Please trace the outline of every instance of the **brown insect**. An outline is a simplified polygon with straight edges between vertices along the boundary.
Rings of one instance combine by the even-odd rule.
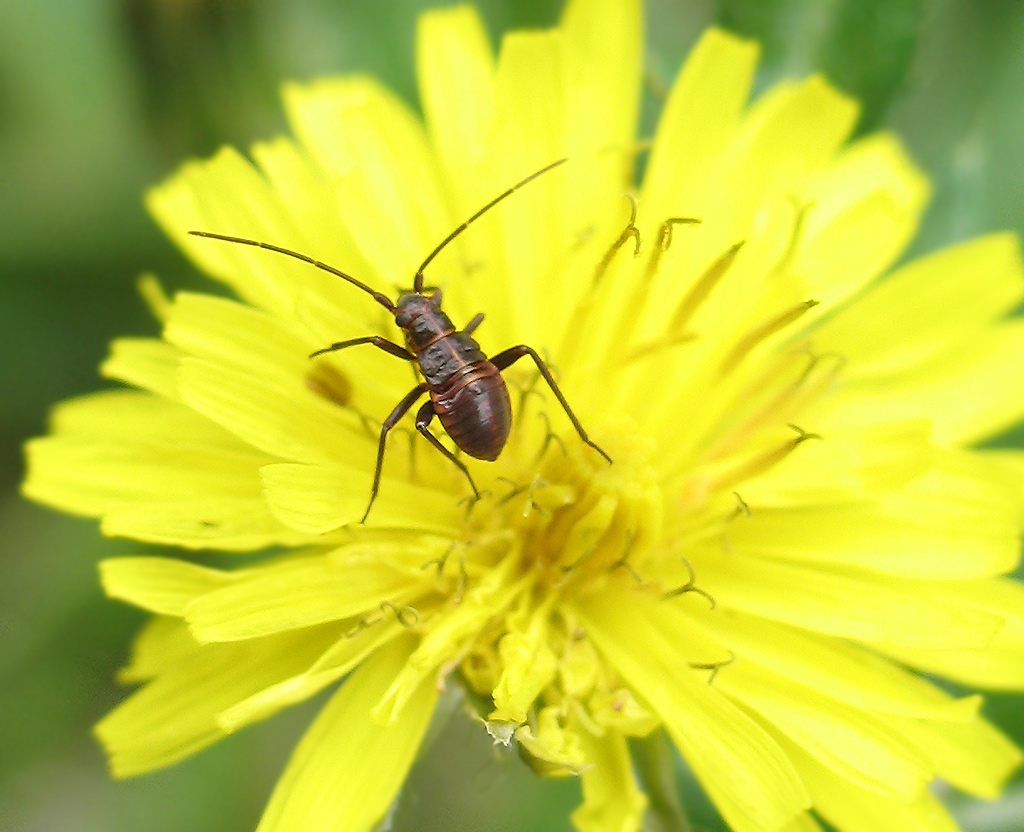
[[[437,287],[424,292],[424,270],[441,251],[479,217],[526,184],[567,161],[565,157],[533,173],[488,203],[451,233],[426,258],[415,273],[412,291],[401,295],[396,303],[352,276],[301,253],[264,242],[203,231],[188,231],[192,235],[258,247],[296,258],[339,277],[365,291],[392,314],[405,335],[405,347],[376,334],[337,342],[312,353],[311,357],[363,344],[371,344],[394,356],[417,363],[423,379],[397,405],[382,424],[370,500],[361,522],[365,523],[379,490],[387,434],[425,392],[431,397],[418,410],[415,428],[437,449],[464,473],[477,499],[481,496],[465,464],[449,451],[428,428],[435,415],[458,448],[475,458],[494,461],[507,443],[511,427],[511,406],[508,391],[500,372],[524,356],[530,356],[584,443],[596,450],[610,464],[612,458],[588,437],[541,357],[528,345],[513,346],[488,359],[471,335],[485,317],[479,313],[459,332],[441,308],[442,294]]]

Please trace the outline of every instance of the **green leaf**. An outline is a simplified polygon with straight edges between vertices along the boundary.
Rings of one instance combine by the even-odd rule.
[[[839,88],[861,101],[863,109],[858,131],[865,132],[877,128],[893,99],[903,88],[914,58],[923,19],[921,0],[839,0],[829,3],[811,3],[804,0],[723,0],[718,16],[719,24],[744,36],[758,40],[764,48],[764,81],[771,82],[782,76],[800,76],[815,71],[821,71]]]
[[[912,64],[922,23],[923,11],[920,0],[849,0],[838,5],[828,30],[818,47],[816,64],[835,84],[861,101],[863,108],[859,130],[865,132],[877,128],[894,97],[902,90]]]

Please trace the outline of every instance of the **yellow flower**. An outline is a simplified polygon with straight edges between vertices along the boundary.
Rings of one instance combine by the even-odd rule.
[[[232,289],[237,300],[183,292],[166,302],[152,279],[143,286],[164,326],[162,339],[118,339],[102,372],[129,386],[63,404],[53,414],[53,435],[30,443],[26,495],[64,510],[100,518],[106,534],[194,549],[238,552],[239,567],[217,570],[172,557],[124,557],[101,564],[107,593],[153,612],[121,680],[143,685],[97,726],[118,777],[160,768],[347,677],[306,734],[274,793],[259,830],[368,830],[386,814],[416,754],[442,687],[465,687],[492,736],[514,744],[540,774],[580,776],[584,803],[572,818],[582,832],[639,829],[647,801],[632,772],[628,740],[664,730],[735,832],[836,828],[858,832],[955,829],[928,786],[938,777],[971,794],[994,797],[1022,754],[978,713],[979,696],[953,697],[915,670],[983,688],[1024,689],[1024,590],[1003,576],[1016,566],[1024,511],[1024,454],[973,449],[1024,414],[1024,321],[1007,317],[1024,295],[1019,243],[1005,234],[958,244],[887,275],[917,226],[928,184],[887,134],[848,142],[858,107],[819,77],[780,85],[748,104],[758,48],[717,30],[703,36],[670,92],[635,201],[631,204],[641,63],[640,2],[572,0],[558,31],[509,34],[495,60],[476,12],[463,6],[422,17],[417,64],[426,123],[372,79],[348,76],[284,90],[294,136],[254,146],[252,163],[231,149],[187,166],[148,196],[155,219],[200,267]],[[330,343],[372,334],[403,339],[387,311],[338,277],[276,253],[185,235],[194,229],[261,240],[316,256],[389,296],[409,290],[418,263],[458,224],[515,182],[564,156],[569,158],[490,210],[441,252],[425,274],[459,327],[486,311],[476,336],[487,355],[524,343],[548,358],[573,412],[613,464],[581,441],[562,407],[527,360],[506,371],[515,413],[508,445],[493,464],[462,457],[482,495],[476,502],[463,474],[404,423],[390,434],[379,495],[364,526],[381,422],[416,382],[400,360],[368,345],[307,358]]]

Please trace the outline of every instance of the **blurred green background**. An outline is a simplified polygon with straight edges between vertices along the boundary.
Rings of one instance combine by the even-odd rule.
[[[4,0],[0,16],[0,535],[0,831],[252,830],[288,752],[320,703],[315,701],[233,738],[168,771],[120,784],[111,781],[89,728],[123,694],[111,681],[142,615],[101,598],[94,566],[99,557],[140,547],[100,538],[94,523],[57,516],[18,498],[23,439],[43,431],[49,404],[102,386],[95,371],[112,336],[156,333],[133,285],[139,273],[152,269],[172,288],[203,286],[202,280],[157,232],[141,207],[141,192],[190,155],[207,155],[226,142],[241,147],[284,130],[276,92],[281,80],[356,70],[377,74],[414,103],[413,46],[415,16],[428,0],[290,0]],[[643,127],[649,135],[664,91],[701,29],[714,21],[764,41],[765,59],[759,85],[820,69],[866,104],[861,129],[896,129],[936,183],[936,195],[913,253],[992,229],[1024,230],[1024,7],[1020,0],[651,0],[648,4],[648,88]],[[396,815],[396,830],[567,830],[579,784],[536,780],[510,755],[492,750],[477,727],[457,717],[420,762]],[[1018,783],[999,804],[978,804],[951,794],[950,802],[966,830],[1024,831],[1024,784]],[[508,28],[552,25],[560,13],[558,0],[483,0],[478,4],[495,39]],[[1024,697],[991,697],[988,712],[1020,741],[1024,741]],[[722,828],[682,772],[679,783],[699,829]],[[1020,429],[1002,441],[1023,444]]]

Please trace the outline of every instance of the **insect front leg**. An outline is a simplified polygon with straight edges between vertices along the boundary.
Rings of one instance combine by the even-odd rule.
[[[427,389],[426,384],[422,383],[412,389],[399,403],[383,423],[379,439],[378,451],[374,476],[369,503],[360,523],[365,523],[378,493],[381,476],[387,434],[398,422]]]
[[[365,336],[334,343],[327,347],[317,350],[310,354],[310,358],[323,354],[362,344],[371,344],[394,356],[410,361],[416,361],[416,356],[403,347],[381,336]]]
[[[463,472],[473,490],[476,499],[479,500],[481,496],[473,480],[467,467],[429,431],[429,425],[436,414],[433,409],[433,402],[427,401],[418,411],[416,419],[416,428],[429,442]]]
[[[563,408],[583,442],[595,450],[611,465],[612,461],[606,452],[590,439],[587,433],[572,410],[543,360],[537,352],[527,345],[520,345],[504,350],[489,360],[499,371],[507,368],[513,364],[520,358],[527,355],[532,358],[541,374]]]

